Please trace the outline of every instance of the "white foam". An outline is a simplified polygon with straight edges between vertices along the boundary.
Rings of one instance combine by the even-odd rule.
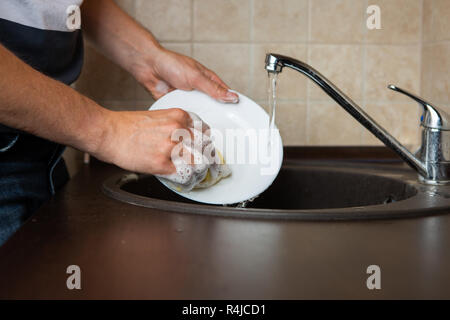
[[[158,81],[155,87],[155,91],[160,92],[158,93],[164,94],[168,92],[169,91],[169,87],[168,85],[165,81],[159,80],[161,81]]]
[[[231,169],[220,160],[210,136],[206,132],[209,128],[195,113],[189,113],[192,120],[193,128],[190,128],[194,136],[194,142],[190,139],[186,139],[181,142],[181,146],[183,151],[183,156],[179,156],[179,152],[172,153],[172,161],[176,169],[175,173],[168,175],[157,175],[167,181],[169,185],[178,191],[187,192],[195,188],[206,188],[211,186],[218,182],[221,178],[225,177],[231,174]],[[204,181],[209,171],[210,178]],[[195,161],[191,164],[191,155]],[[201,121],[200,126],[198,121]]]

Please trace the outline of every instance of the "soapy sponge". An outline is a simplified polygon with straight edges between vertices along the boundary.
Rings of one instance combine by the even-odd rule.
[[[194,163],[189,163],[185,157],[176,157],[172,161],[176,169],[175,173],[168,175],[157,175],[161,178],[172,188],[180,192],[188,192],[194,189],[202,189],[210,187],[216,184],[222,179],[227,177],[231,174],[231,170],[225,162],[224,158],[220,152],[215,147],[209,135],[204,132],[200,132],[194,128],[191,128],[194,137],[201,137],[201,139],[187,140],[182,141],[183,150],[188,152],[195,159]],[[202,121],[201,128],[206,131],[209,130],[209,126],[204,123],[199,116],[193,113],[188,113],[194,122]]]
[[[205,178],[193,188],[207,188],[212,186],[219,182],[222,179],[227,177],[231,174],[231,170],[225,162],[223,157],[221,153],[216,149],[216,153],[218,162],[213,163],[208,169]]]

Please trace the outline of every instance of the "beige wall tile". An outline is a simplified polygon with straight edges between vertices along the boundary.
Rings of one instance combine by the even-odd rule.
[[[346,42],[361,42],[363,39],[363,30],[365,23],[364,13],[365,11],[365,0],[314,0],[310,2],[311,8],[311,40],[315,42],[333,43]]]
[[[367,46],[366,65],[365,97],[367,101],[406,101],[410,99],[391,90],[387,89],[387,85],[391,83],[414,93],[419,93],[420,77],[420,46]]]
[[[250,0],[194,0],[194,32],[193,36],[194,40],[223,41],[248,41],[250,36],[250,22],[249,18],[250,6]]]
[[[259,41],[267,41],[290,42],[303,41],[307,40],[308,32],[308,0],[278,0],[275,2],[272,0],[258,0],[254,2],[254,16],[253,20],[254,30],[254,40]]]
[[[360,124],[344,110],[340,106],[333,102],[308,102],[307,144],[312,145],[357,145],[361,144],[361,136],[362,128]]]
[[[431,41],[450,40],[450,0],[424,0],[423,19],[423,39],[427,42]]]
[[[249,46],[245,44],[194,44],[193,51],[193,57],[210,69],[211,69],[221,77],[230,87],[232,89],[247,95],[249,91]]]
[[[117,0],[118,4],[154,33],[166,48],[195,58],[217,73],[234,89],[243,93],[258,101],[267,101],[267,74],[263,67],[266,52],[274,52],[291,56],[308,63],[325,75],[356,102],[367,107],[367,111],[403,143],[410,144],[418,138],[417,108],[409,99],[385,88],[389,82],[419,94],[439,106],[450,106],[450,42],[450,0],[197,0]],[[279,77],[277,122],[286,145],[318,144],[326,145],[378,144],[377,140],[310,81],[306,77],[286,68]],[[150,94],[127,73],[88,47],[83,74],[74,87],[113,110],[146,110],[154,101]],[[366,6],[374,3],[381,7],[382,30],[369,31],[365,28]],[[421,53],[420,39],[423,2],[423,40],[434,43],[425,45]]]
[[[82,152],[70,147],[67,147],[63,154],[63,157],[65,161],[70,177],[72,177],[77,173],[79,172],[83,165],[83,152]]]
[[[306,103],[302,102],[277,102],[276,118],[275,121],[280,133],[284,145],[306,145]],[[257,103],[265,109],[269,114],[269,108],[266,101],[258,101]]]
[[[433,45],[423,45],[422,50],[422,54],[421,77],[421,95],[424,99],[430,101],[428,102],[433,103],[434,90],[433,69],[435,69],[435,64],[436,64],[433,60],[434,50]]]
[[[161,45],[165,48],[172,51],[188,56],[191,56],[192,54],[192,47],[191,43],[188,42],[184,43],[169,43],[161,42]]]
[[[285,44],[255,44],[253,47],[253,61],[252,84],[252,92],[251,96],[255,99],[268,99],[268,76],[267,72],[264,68],[265,54],[271,52],[286,55],[307,62],[307,48],[305,45]],[[295,99],[306,100],[306,83],[307,79],[299,73],[287,68],[285,68],[278,78],[277,96],[282,99]]]
[[[363,50],[360,45],[311,45],[309,52],[309,61],[310,65],[324,75],[353,100],[358,103],[362,98],[363,94],[362,90],[363,76]],[[308,81],[309,99],[315,100],[320,99],[330,100],[326,93],[311,81]]]
[[[450,102],[449,102],[446,104],[439,105],[439,107],[447,113],[450,114]]]
[[[367,42],[372,43],[391,43],[395,44],[412,43],[417,43],[420,41],[421,11],[422,0],[369,0],[369,5],[378,5],[381,10],[381,29],[367,30],[366,37]]]
[[[276,118],[276,124],[279,129],[284,145],[306,145],[306,103],[298,102],[281,102],[277,105]]]
[[[423,97],[431,103],[450,103],[450,43],[441,43],[439,44],[426,45],[423,47],[422,62],[422,91]]]
[[[135,15],[135,7],[136,1],[134,0],[114,0],[115,3],[119,5],[119,7],[120,7],[130,15],[134,17]]]
[[[124,100],[135,100],[135,92],[136,82],[132,76],[124,70],[114,64],[90,46],[86,44],[84,66],[80,77],[75,84],[75,88],[80,92],[100,103],[107,101]]]
[[[136,101],[138,104],[151,105],[155,102],[155,100],[152,96],[150,92],[148,92],[139,82],[136,86]]]
[[[417,146],[420,134],[420,114],[418,104],[412,101],[411,102],[399,103],[382,104],[370,103],[366,106],[365,111],[393,136],[403,144],[410,146]],[[383,143],[376,138],[368,130],[364,129],[362,136],[362,145],[383,145]]]
[[[186,43],[166,43],[162,42],[161,45],[165,48],[172,51],[188,56],[192,56],[192,46],[190,42]],[[136,99],[139,103],[140,104],[151,105],[154,101],[154,100],[151,95],[142,85],[138,83],[136,86]]]
[[[151,104],[140,104],[134,101],[132,102],[125,102],[118,101],[114,102],[110,102],[105,106],[109,109],[113,111],[146,111],[150,108]]]
[[[158,40],[172,40],[185,41],[191,39],[191,15],[192,5],[190,0],[136,0],[136,19],[153,33]]]

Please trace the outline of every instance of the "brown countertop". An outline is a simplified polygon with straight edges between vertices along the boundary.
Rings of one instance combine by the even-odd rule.
[[[131,205],[108,198],[101,191],[101,184],[107,178],[122,170],[93,160],[91,166],[86,166],[50,201],[41,208],[0,250],[0,298],[75,298],[223,299],[252,299],[355,298],[362,299],[397,298],[450,298],[450,214],[403,220],[335,222],[318,222],[254,220],[171,213]],[[366,286],[366,267],[376,264],[381,267],[381,290],[368,290]],[[66,286],[66,267],[77,264],[81,269],[81,290],[68,290]],[[377,160],[388,161],[389,152],[368,148],[370,155],[384,155]],[[360,155],[363,148],[341,149],[340,155]],[[285,156],[292,157],[301,153],[294,149],[288,149]],[[325,154],[312,147],[310,154]]]

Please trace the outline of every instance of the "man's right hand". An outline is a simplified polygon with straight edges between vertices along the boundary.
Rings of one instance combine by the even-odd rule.
[[[127,170],[143,173],[160,174],[170,174],[176,171],[171,159],[171,154],[173,147],[179,142],[171,140],[171,136],[175,129],[188,129],[192,124],[192,120],[187,112],[181,109],[174,108],[165,110],[120,112],[111,111],[109,114],[108,125],[103,138],[96,151],[91,154],[103,161],[110,162]]]

